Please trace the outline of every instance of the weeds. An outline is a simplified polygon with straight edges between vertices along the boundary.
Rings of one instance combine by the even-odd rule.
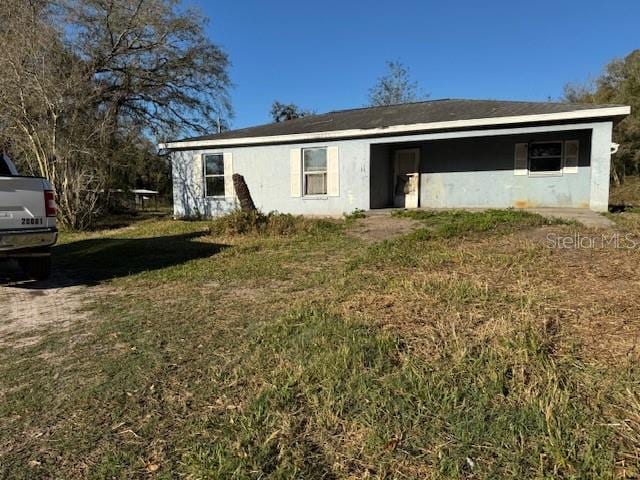
[[[346,222],[349,223],[353,223],[355,220],[365,218],[366,216],[365,211],[360,209],[356,209],[349,213],[345,213],[344,216]]]
[[[228,214],[215,218],[210,224],[210,234],[216,236],[253,235],[276,236],[291,236],[301,234],[309,234],[335,231],[339,228],[337,224],[328,220],[306,218],[302,216],[272,212],[265,214],[259,211],[245,212],[241,210],[236,210]]]

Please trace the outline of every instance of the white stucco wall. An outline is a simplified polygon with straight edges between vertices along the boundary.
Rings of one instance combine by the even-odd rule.
[[[212,216],[230,210],[235,206],[234,199],[204,198],[202,171],[202,155],[208,153],[232,152],[233,172],[244,176],[256,206],[264,212],[275,211],[286,213],[314,215],[338,215],[358,209],[369,209],[369,146],[367,142],[343,141],[314,144],[296,144],[227,148],[223,149],[206,149],[194,151],[173,152],[172,157],[174,212],[176,217],[193,216]],[[292,197],[290,189],[290,149],[295,148],[339,145],[339,197]]]
[[[590,197],[590,157],[591,129],[580,130],[545,132],[464,139],[452,139],[426,142],[420,150],[423,160],[420,189],[422,206],[435,208],[496,207],[512,206],[517,208],[552,207],[588,208]],[[576,172],[561,171],[551,174],[514,175],[515,144],[539,141],[577,141],[579,146],[579,164]]]
[[[205,198],[203,194],[202,154],[231,152],[233,157],[233,172],[244,176],[257,207],[266,212],[275,210],[286,213],[314,215],[337,215],[359,209],[368,210],[370,206],[370,157],[372,145],[406,144],[410,142],[464,138],[491,137],[549,133],[549,140],[554,139],[552,133],[589,130],[591,134],[590,159],[589,165],[581,165],[577,174],[543,178],[535,178],[514,176],[512,171],[504,168],[487,168],[474,171],[429,171],[429,158],[422,158],[421,207],[463,207],[486,206],[494,207],[545,206],[589,207],[601,211],[606,210],[608,201],[610,154],[612,122],[605,121],[589,123],[434,133],[367,139],[340,140],[340,141],[240,147],[213,148],[172,152],[174,211],[176,217],[213,216],[235,208],[234,198],[222,199]],[[318,198],[292,197],[290,190],[290,149],[333,145],[339,146],[339,196]],[[517,199],[525,199],[522,205],[516,204]],[[535,198],[535,202],[527,203],[526,198]]]

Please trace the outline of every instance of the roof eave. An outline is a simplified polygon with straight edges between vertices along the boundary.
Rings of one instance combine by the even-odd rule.
[[[178,141],[160,144],[159,148],[163,150],[177,150],[232,146],[249,146],[279,143],[300,143],[308,141],[329,140],[348,138],[360,138],[379,135],[400,134],[448,129],[457,130],[493,126],[531,123],[564,121],[606,118],[621,118],[630,114],[631,110],[630,106],[617,106],[613,107],[598,108],[557,113],[496,117],[438,122],[422,123],[365,129],[355,129],[266,136],[244,137],[221,139],[194,140]]]

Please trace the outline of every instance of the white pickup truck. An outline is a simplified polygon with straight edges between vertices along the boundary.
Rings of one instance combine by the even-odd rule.
[[[51,272],[51,246],[57,241],[55,192],[46,178],[22,176],[18,174],[15,166],[7,156],[0,152],[0,259],[12,258],[17,260],[26,275],[33,279],[40,280],[48,278]]]

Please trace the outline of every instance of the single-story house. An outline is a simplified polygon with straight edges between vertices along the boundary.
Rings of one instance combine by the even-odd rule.
[[[612,142],[612,126],[630,113],[630,107],[621,105],[590,105],[562,103],[447,99],[431,101],[338,111],[270,124],[170,142],[160,146],[171,153],[175,217],[217,216],[236,208],[236,200],[231,175],[235,173],[243,174],[256,206],[262,210],[297,214],[334,215],[352,211],[384,208],[561,207],[606,211],[608,206],[610,160],[616,146]]]

